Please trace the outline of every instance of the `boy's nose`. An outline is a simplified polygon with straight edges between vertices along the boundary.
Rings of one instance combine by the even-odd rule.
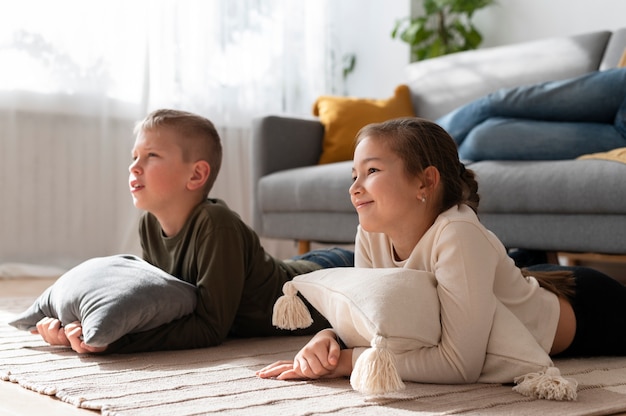
[[[134,172],[139,171],[139,159],[135,159],[129,166],[129,171],[130,173]]]

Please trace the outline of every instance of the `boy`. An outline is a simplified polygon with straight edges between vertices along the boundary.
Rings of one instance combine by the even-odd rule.
[[[220,169],[222,154],[220,137],[213,124],[206,118],[187,112],[165,109],[152,112],[135,127],[136,138],[132,153],[133,161],[129,168],[129,184],[134,206],[147,212],[142,215],[139,230],[144,259],[167,272],[197,286],[198,302],[194,313],[155,329],[126,335],[104,349],[95,349],[81,342],[80,322],[62,328],[57,320],[46,318],[37,325],[38,331],[48,343],[70,345],[76,352],[128,352],[209,347],[219,344],[228,336],[266,336],[287,333],[274,328],[271,323],[272,307],[282,292],[282,285],[296,275],[326,267],[353,266],[353,253],[341,249],[319,250],[293,260],[281,261],[273,258],[265,252],[256,233],[220,200],[207,198]],[[305,332],[312,334],[329,324],[318,314],[314,316],[315,324]]]

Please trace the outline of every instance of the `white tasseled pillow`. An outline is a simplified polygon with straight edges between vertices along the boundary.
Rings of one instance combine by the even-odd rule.
[[[306,312],[306,307],[296,295],[299,291],[330,323],[338,335],[349,348],[363,347],[368,348],[356,361],[351,378],[353,388],[366,394],[377,395],[401,389],[403,385],[395,370],[394,355],[414,349],[438,345],[441,337],[440,308],[435,275],[430,272],[399,268],[329,268],[298,276],[283,286],[284,296],[279,299],[274,308],[274,325],[288,330],[310,326],[310,318]],[[488,342],[486,360],[479,381],[487,383],[519,383],[514,389],[522,394],[533,397],[562,400],[571,400],[576,398],[576,383],[561,378],[551,359],[517,318],[502,304],[498,301],[490,338]]]

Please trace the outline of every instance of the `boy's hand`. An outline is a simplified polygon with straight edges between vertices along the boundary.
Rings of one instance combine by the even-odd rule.
[[[104,352],[107,347],[98,347],[90,346],[84,343],[81,337],[82,335],[82,327],[80,322],[76,321],[65,326],[65,333],[66,337],[69,342],[72,349],[78,353],[97,353]]]
[[[71,346],[69,341],[66,336],[65,332],[61,324],[60,320],[55,318],[45,317],[36,324],[37,329],[30,332],[36,334],[40,334],[45,342],[51,345]]]
[[[96,347],[90,346],[84,343],[81,338],[82,334],[82,327],[79,321],[74,322],[63,327],[59,319],[53,318],[45,317],[36,324],[37,329],[30,332],[34,334],[40,334],[45,342],[51,345],[58,345],[70,347],[75,351],[79,353],[95,353],[104,352],[107,347]]]
[[[334,332],[330,330],[322,330],[311,339],[297,354],[294,361],[278,361],[258,371],[257,375],[262,378],[270,378],[275,377],[280,380],[307,379],[315,379],[323,377],[337,377],[349,375],[352,369],[351,356],[352,358],[351,350],[347,350],[341,351]]]

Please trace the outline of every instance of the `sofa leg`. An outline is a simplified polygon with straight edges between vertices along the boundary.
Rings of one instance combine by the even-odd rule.
[[[310,251],[311,243],[310,241],[306,240],[298,240],[298,254],[304,254]]]

